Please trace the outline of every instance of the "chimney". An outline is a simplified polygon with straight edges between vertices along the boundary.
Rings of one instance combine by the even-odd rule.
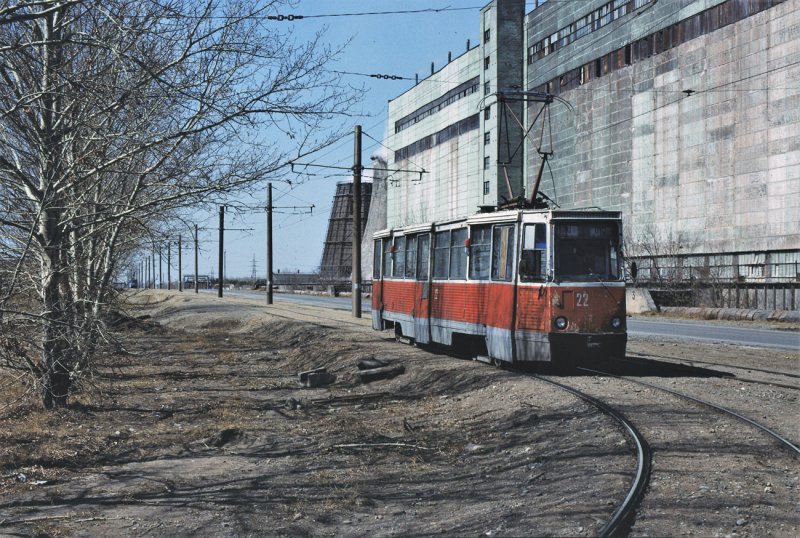
[[[467,53],[469,51],[471,47],[470,46],[470,41],[471,40],[467,39],[466,46]]]

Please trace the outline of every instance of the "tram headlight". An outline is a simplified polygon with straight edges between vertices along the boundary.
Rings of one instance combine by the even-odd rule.
[[[611,324],[612,328],[617,329],[621,328],[622,324],[622,320],[618,317],[615,317],[611,319]]]
[[[564,316],[560,316],[555,319],[555,325],[557,329],[562,330],[566,329],[566,328],[568,324],[567,318],[563,317]]]

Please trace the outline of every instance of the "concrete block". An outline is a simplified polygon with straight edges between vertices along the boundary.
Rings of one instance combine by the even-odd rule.
[[[328,385],[334,383],[337,375],[327,372],[326,368],[323,367],[312,370],[302,372],[298,374],[300,383],[303,387],[312,388]]]
[[[649,291],[645,288],[626,288],[626,311],[630,314],[639,314],[649,312],[653,312],[657,310],[656,306]]]

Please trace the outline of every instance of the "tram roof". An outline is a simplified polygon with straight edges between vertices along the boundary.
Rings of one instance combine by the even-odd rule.
[[[408,234],[430,231],[435,224],[436,228],[446,228],[456,227],[460,224],[468,225],[493,223],[512,222],[517,221],[521,216],[530,215],[541,215],[546,220],[619,220],[622,212],[616,211],[609,211],[596,208],[571,210],[557,209],[512,209],[488,212],[480,212],[469,216],[446,220],[435,223],[430,222],[380,230],[372,236],[377,239],[390,236],[395,233]]]

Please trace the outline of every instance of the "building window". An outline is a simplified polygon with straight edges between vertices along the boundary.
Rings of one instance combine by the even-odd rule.
[[[489,28],[486,28],[484,32],[484,43],[488,43],[490,40],[491,36],[491,32]]]
[[[490,168],[491,162],[489,155],[484,158],[484,170],[488,170]]]
[[[487,105],[484,109],[484,118],[485,120],[489,120],[491,117],[491,109],[489,105]]]
[[[490,144],[491,140],[491,133],[489,132],[485,132],[484,135],[484,144],[486,145]]]
[[[484,92],[487,96],[490,92],[490,81],[486,81],[484,84]]]
[[[483,186],[483,193],[484,195],[488,195],[490,192],[490,182],[488,181],[484,181]]]
[[[489,69],[490,65],[490,58],[488,55],[484,60],[484,69],[487,70]]]

